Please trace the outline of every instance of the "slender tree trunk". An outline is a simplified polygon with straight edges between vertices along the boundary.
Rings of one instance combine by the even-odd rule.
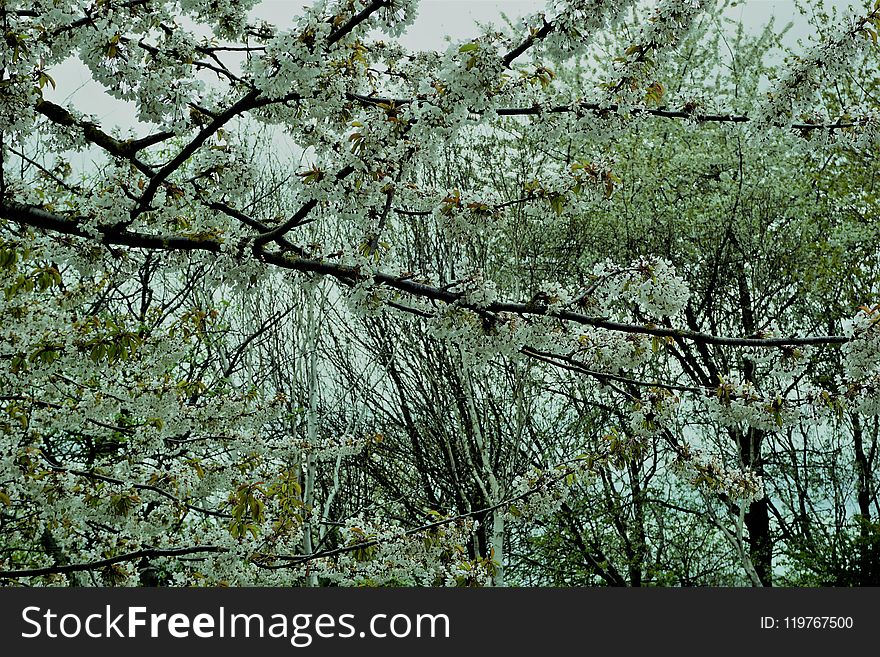
[[[772,586],[772,540],[770,534],[770,523],[769,500],[766,495],[759,499],[750,503],[744,519],[748,534],[750,557],[755,570],[763,585]],[[749,428],[744,435],[738,437],[741,462],[743,466],[751,469],[759,476],[763,476],[763,465],[761,457],[761,447],[764,436],[763,432],[754,428]]]
[[[631,554],[628,567],[629,583],[632,587],[642,587],[645,560],[647,555],[647,541],[645,533],[645,522],[644,497],[640,480],[641,476],[641,460],[633,460],[628,463],[630,483],[630,488],[632,496],[633,524],[631,536]]]
[[[490,451],[491,447],[486,441],[475,406],[474,397],[474,390],[471,379],[471,373],[468,367],[462,367],[462,379],[466,405],[467,417],[470,424],[479,458],[479,472],[474,464],[474,475],[489,507],[501,503],[503,492],[493,467]],[[500,587],[505,585],[504,558],[504,536],[505,526],[502,508],[492,512],[492,525],[489,535],[489,554],[496,566],[492,580],[494,586]]]
[[[852,413],[851,418],[857,480],[857,502],[859,510],[858,585],[880,585],[880,564],[878,564],[878,550],[872,539],[871,523],[872,517],[870,505],[871,501],[872,476],[870,459],[864,449],[864,434],[860,418],[857,413]]]
[[[320,330],[320,319],[315,317],[316,289],[309,289],[309,294],[307,315],[308,347],[308,398],[307,421],[307,444],[314,446],[317,440],[318,431],[317,422],[317,360],[318,338]],[[303,476],[303,535],[302,542],[304,555],[311,555],[313,551],[313,517],[315,506],[315,470],[316,466],[314,454],[310,452],[306,457],[302,465],[304,469]],[[316,573],[310,570],[307,578],[306,585],[312,587],[318,586],[318,578]]]
[[[745,525],[748,530],[750,558],[756,573],[764,586],[772,586],[772,541],[770,535],[769,500],[765,495],[761,499],[751,502],[744,518]],[[758,477],[763,477],[763,462],[761,456],[761,449],[764,433],[751,426],[739,439],[739,450],[743,467],[751,469]],[[746,335],[752,335],[756,328],[753,300],[744,268],[740,269],[737,278],[743,329]],[[755,373],[755,363],[747,357],[743,359],[743,374],[746,381],[754,383]]]
[[[496,565],[493,580],[493,586],[500,587],[506,586],[504,562],[504,541],[505,523],[502,510],[500,509],[493,512],[493,523],[491,535],[491,554]]]

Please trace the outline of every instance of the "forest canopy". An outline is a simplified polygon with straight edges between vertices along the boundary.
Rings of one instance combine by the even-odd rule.
[[[0,7],[0,318],[0,581],[7,585],[533,586],[880,585],[880,512],[877,471],[880,405],[880,235],[878,186],[880,1],[845,9],[817,0],[799,7],[809,32],[792,47],[780,21],[755,33],[737,21],[733,2],[556,0],[532,15],[503,20],[441,51],[410,50],[400,44],[419,12],[415,0],[319,0],[274,25],[252,17],[256,0],[4,1]],[[55,92],[72,59],[132,115],[127,126],[101,120]]]

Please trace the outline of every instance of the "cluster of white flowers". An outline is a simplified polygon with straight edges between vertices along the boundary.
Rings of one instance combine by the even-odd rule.
[[[166,36],[155,51],[144,55],[145,60],[137,90],[138,119],[143,122],[161,125],[178,134],[183,134],[191,130],[190,105],[199,103],[202,99],[205,86],[203,81],[195,77],[192,63],[196,56],[196,41],[194,36],[177,26],[172,33]]]
[[[619,301],[626,303],[636,303],[641,310],[653,317],[664,317],[673,316],[680,312],[689,299],[690,292],[686,281],[677,275],[673,266],[666,259],[651,257],[642,257],[624,268],[609,261],[595,265],[592,273],[596,278],[595,288],[589,296],[598,301],[600,310],[608,310],[616,306]]]
[[[645,94],[643,87],[648,73],[654,68],[648,64],[657,56],[657,52],[665,48],[673,49],[692,27],[697,17],[704,13],[709,3],[705,0],[661,0],[654,10],[650,19],[644,24],[634,42],[617,63],[615,74],[616,80],[605,85],[612,90],[621,107],[630,104],[642,105]]]
[[[674,424],[680,405],[681,399],[670,390],[662,388],[649,388],[640,400],[633,402],[627,419],[628,423],[628,434],[642,439],[655,437]]]
[[[749,468],[728,468],[717,458],[697,449],[693,450],[687,449],[679,455],[674,465],[679,476],[692,485],[715,494],[726,495],[733,503],[747,505],[764,497],[763,478]]]
[[[389,0],[380,10],[370,24],[372,26],[393,37],[402,35],[407,27],[411,25],[416,18],[418,13],[418,0]]]
[[[588,475],[588,465],[586,461],[581,461],[574,464],[567,465],[546,471],[535,469],[528,473],[515,477],[511,483],[508,494],[511,503],[503,508],[505,522],[526,523],[552,514],[558,511],[569,498],[573,488]]]
[[[479,39],[462,45],[452,44],[448,47],[437,75],[439,88],[435,87],[438,105],[454,116],[461,114],[460,119],[467,113],[479,113],[489,108],[493,93],[500,89],[501,77],[504,68],[495,43],[486,36]]]
[[[721,384],[715,392],[706,396],[702,402],[711,415],[724,426],[734,426],[742,423],[748,426],[769,431],[775,431],[786,426],[791,426],[800,420],[809,418],[810,407],[805,407],[801,399],[790,399],[786,396],[778,395],[769,398],[760,392],[753,383],[730,380]]]
[[[768,101],[759,107],[754,117],[753,129],[756,135],[764,134],[767,126],[781,121],[787,122],[804,111],[809,111],[813,102],[818,97],[820,84],[829,80],[837,80],[846,74],[851,63],[858,55],[863,44],[869,43],[861,32],[867,19],[853,15],[852,8],[848,8],[846,13],[833,32],[801,55],[794,57],[793,63],[775,83],[768,95]],[[879,13],[876,8],[872,15]]]
[[[267,42],[265,56],[251,59],[246,65],[246,70],[251,76],[255,85],[267,98],[281,98],[294,92],[299,96],[306,98],[318,93],[322,79],[322,59],[325,53],[315,45],[324,41],[332,31],[331,26],[313,11],[307,13],[299,19],[295,28],[281,32]]]
[[[201,22],[205,22],[212,26],[215,34],[220,37],[229,38],[240,38],[244,31],[247,24],[247,15],[260,0],[180,0],[180,8],[184,13]]]
[[[851,115],[858,117],[859,127],[856,129],[837,131],[840,140],[849,142],[856,150],[863,152],[867,152],[875,149],[880,142],[880,113],[873,109],[865,109],[860,108],[852,110]]]
[[[592,329],[583,332],[579,335],[577,345],[577,353],[579,360],[592,369],[605,372],[616,373],[634,370],[648,362],[652,352],[652,339],[644,334],[634,333],[619,333]]]
[[[416,533],[408,533],[401,528],[384,520],[373,520],[357,517],[348,520],[340,530],[342,545],[353,548],[329,560],[318,562],[321,574],[329,580],[343,586],[371,585],[424,586],[487,585],[490,580],[490,564],[477,562],[469,558],[466,547],[473,534],[475,523],[467,519],[450,522]]]
[[[463,242],[484,230],[486,224],[501,213],[497,209],[502,202],[497,190],[481,190],[480,194],[466,191],[455,190],[442,196],[433,204],[432,216],[445,236],[456,242]]]
[[[463,295],[459,298],[458,303],[471,307],[486,308],[498,299],[497,284],[493,281],[487,280],[482,272],[477,272],[461,285]]]
[[[604,29],[616,25],[634,2],[630,0],[617,1],[609,0],[552,0],[544,12],[526,18],[526,25],[533,34],[539,31],[545,22],[553,25],[553,31],[544,38],[542,43],[543,49],[550,57],[561,59],[566,58],[580,51]]]
[[[531,325],[517,318],[502,314],[489,314],[481,315],[471,310],[448,304],[426,321],[426,330],[434,337],[457,347],[461,354],[466,366],[482,366],[501,355],[511,357],[517,356],[520,349],[526,345],[532,334]]]
[[[40,95],[39,88],[34,86],[30,79],[19,77],[12,77],[0,80],[0,122],[4,127],[4,131],[13,138],[21,137],[27,134],[31,129],[36,117],[34,106]]]
[[[870,415],[880,415],[880,305],[871,307],[863,306],[854,318],[844,323],[844,333],[851,340],[842,346],[844,373],[844,383],[847,388],[847,395],[861,412]]]
[[[351,287],[345,298],[347,308],[353,312],[355,316],[364,317],[378,317],[383,315],[387,309],[385,302],[389,295],[388,291],[372,284],[367,280]]]

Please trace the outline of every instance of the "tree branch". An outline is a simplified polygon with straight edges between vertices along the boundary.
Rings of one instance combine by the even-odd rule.
[[[589,112],[603,117],[618,113],[621,107],[617,104],[603,104],[577,101],[570,104],[547,107],[538,106],[497,108],[493,111],[500,116],[538,116],[546,114],[574,113],[579,114]],[[671,119],[689,119],[698,123],[746,123],[752,120],[749,116],[733,114],[704,114],[685,109],[674,110],[664,107],[655,108],[645,107],[637,107],[627,111],[630,116],[646,115]],[[847,129],[866,125],[867,118],[853,121],[843,122],[839,120],[831,123],[777,123],[775,127],[802,131]],[[345,97],[350,100],[371,106],[386,104],[404,105],[414,103],[428,103],[424,98],[402,98],[371,96],[348,92]]]
[[[413,535],[455,523],[476,516],[483,516],[527,498],[543,490],[547,486],[561,481],[573,473],[571,466],[563,468],[561,473],[540,485],[493,505],[422,525],[405,531],[398,536],[402,537]],[[383,541],[375,539],[326,550],[307,555],[296,555],[292,556],[276,555],[275,559],[287,562],[279,565],[256,564],[265,569],[274,569],[289,568],[318,559],[330,557],[378,545]],[[583,459],[572,459],[578,461]]]
[[[362,274],[360,267],[324,260],[297,256],[293,254],[267,251],[255,244],[252,255],[259,260],[285,269],[333,277],[347,285],[367,281],[427,300],[444,302],[483,315],[487,313],[508,313],[528,317],[552,317],[565,322],[618,332],[685,339],[700,344],[746,347],[776,347],[802,345],[840,345],[851,341],[845,336],[774,337],[770,338],[723,336],[685,329],[616,322],[603,317],[590,316],[568,311],[555,311],[541,304],[506,302],[496,302],[483,306],[462,301],[463,293],[417,282],[406,276],[398,276],[380,272],[370,275]],[[97,227],[101,243],[167,251],[202,251],[217,253],[221,252],[221,243],[217,241],[139,233],[108,227]],[[61,233],[94,239],[80,224],[86,219],[67,219],[41,209],[9,201],[0,203],[0,214],[15,222]]]
[[[304,221],[307,215],[318,205],[318,199],[311,199],[302,205],[299,210],[292,215],[288,220],[276,227],[260,234],[254,241],[255,247],[261,247],[272,241],[276,241]],[[348,166],[342,169],[336,176],[337,182],[344,179],[354,171],[354,167]]]
[[[545,21],[543,26],[536,32],[528,37],[518,46],[509,52],[503,57],[502,61],[505,67],[510,67],[513,61],[535,44],[547,36],[556,29],[553,23]]]
[[[56,465],[50,462],[50,466],[57,472],[67,472],[71,474],[89,479],[100,481],[137,489],[150,491],[160,495],[190,510],[206,515],[222,518],[231,518],[232,515],[200,507],[191,504],[162,489],[152,485],[126,482],[118,479],[92,472],[70,469],[60,465]]]
[[[170,549],[148,548],[93,562],[76,564],[61,565],[44,568],[25,570],[14,570],[0,571],[0,578],[9,579],[25,577],[31,577],[78,572],[98,569],[118,563],[146,558],[171,557],[202,553],[223,553],[228,552],[227,548],[209,545],[186,548],[174,548]]]
[[[40,99],[35,106],[35,110],[56,124],[67,127],[75,127],[80,129],[84,138],[114,156],[128,160],[147,177],[155,176],[153,169],[137,158],[136,153],[142,149],[160,142],[171,137],[174,133],[162,132],[132,141],[121,141],[102,131],[98,126],[91,122],[78,120],[66,109],[54,103]]]
[[[329,35],[327,41],[328,45],[333,45],[354,30],[357,26],[368,18],[372,13],[385,6],[390,6],[389,0],[373,0],[372,2],[338,29]]]

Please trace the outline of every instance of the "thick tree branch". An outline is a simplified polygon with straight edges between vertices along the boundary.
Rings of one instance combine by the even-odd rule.
[[[327,43],[332,46],[351,32],[371,15],[383,7],[392,5],[390,0],[374,0],[361,11],[355,15],[344,24],[328,36]]]
[[[99,226],[94,229],[98,235],[82,226],[88,219],[83,217],[67,218],[37,207],[21,204],[13,201],[5,200],[0,203],[0,216],[20,224],[58,233],[80,237],[107,245],[114,245],[165,251],[203,251],[219,253],[221,249],[220,243],[212,240],[198,240],[184,237],[166,236],[132,232],[105,226]]]
[[[603,118],[618,113],[621,107],[614,103],[605,105],[597,103],[575,102],[567,105],[496,108],[494,112],[500,116],[539,116],[549,114],[571,113],[580,115],[591,113]],[[749,116],[733,114],[706,114],[684,109],[637,107],[626,111],[631,116],[646,115],[671,119],[687,119],[700,123],[746,123],[752,120]],[[775,127],[803,131],[826,130],[837,130],[865,126],[867,118],[853,121],[836,121],[829,123],[778,123]],[[346,93],[348,99],[364,105],[374,106],[384,104],[404,105],[414,103],[429,103],[426,99],[384,97],[380,96],[369,96],[353,93]]]
[[[66,109],[52,102],[41,100],[35,106],[35,110],[57,125],[78,128],[87,141],[100,147],[113,156],[128,160],[140,171],[148,177],[154,176],[154,170],[136,157],[137,152],[147,147],[161,142],[171,137],[174,133],[160,132],[137,140],[127,141],[121,141],[102,131],[98,126],[91,122],[78,120]]]
[[[618,332],[685,339],[700,344],[746,347],[776,347],[802,345],[840,345],[850,341],[844,336],[794,336],[769,338],[722,336],[685,329],[617,322],[604,317],[591,316],[564,310],[556,311],[540,304],[508,302],[496,302],[483,306],[462,301],[463,293],[415,281],[407,276],[399,276],[381,272],[366,276],[358,266],[265,250],[256,244],[252,250],[253,257],[284,269],[329,276],[349,285],[367,281],[424,299],[454,305],[481,315],[503,313],[515,314],[525,317],[550,317],[575,324]],[[99,241],[104,244],[170,251],[202,251],[218,253],[222,250],[218,241],[139,233],[108,227],[98,227]],[[95,240],[94,236],[83,228],[84,219],[68,219],[35,207],[7,201],[0,203],[0,216],[25,225]]]
[[[148,210],[151,202],[162,183],[185,162],[212,136],[229,121],[235,117],[253,108],[260,92],[256,90],[252,90],[217,116],[194,137],[175,157],[161,168],[152,178],[141,196],[137,207],[132,214],[132,219]]]
[[[509,52],[503,57],[502,61],[505,67],[510,67],[511,63],[536,43],[540,41],[554,31],[555,27],[553,23],[545,21],[543,25],[539,30],[532,34],[516,47]]]

